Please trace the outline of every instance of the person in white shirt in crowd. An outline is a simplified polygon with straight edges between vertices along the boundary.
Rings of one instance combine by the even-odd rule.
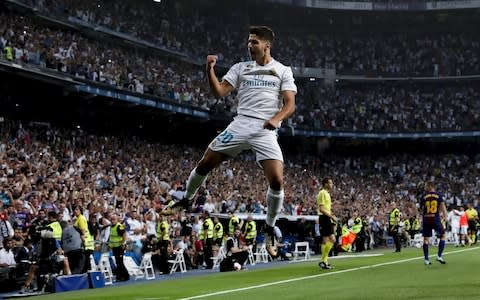
[[[129,229],[127,234],[127,238],[129,245],[131,242],[131,248],[127,247],[127,251],[134,251],[137,256],[137,258],[141,259],[142,238],[145,238],[146,224],[139,218],[141,217],[136,210],[132,210],[129,215],[126,221],[128,225]],[[135,207],[132,209],[136,209]]]
[[[71,215],[69,210],[66,206],[65,202],[60,202],[58,209],[59,209],[59,213],[62,213],[62,219],[58,221],[64,221],[68,222],[72,221]]]
[[[14,267],[16,266],[16,262],[14,256],[14,254],[12,250],[14,246],[14,240],[11,238],[5,238],[3,242],[3,247],[0,251],[0,268],[7,268]]]
[[[212,196],[207,196],[206,201],[203,207],[203,210],[209,212],[209,213],[213,213],[215,210],[215,204],[212,202],[211,197]]]
[[[197,216],[194,216],[193,221],[192,228],[192,232],[194,232],[198,234],[200,232],[202,224],[203,224],[203,220]]]
[[[132,210],[129,215],[129,216],[126,221],[128,225],[129,229],[128,234],[128,240],[133,242],[136,243],[142,239],[146,230],[146,226],[145,223],[140,220],[140,216],[137,212],[136,210]]]
[[[0,215],[0,249],[3,245],[2,243],[5,239],[10,238],[14,237],[14,230],[9,220],[8,221],[8,216],[6,212],[1,212]]]
[[[14,246],[14,241],[10,238],[6,238],[3,242],[3,248],[0,249],[0,280],[3,286],[7,285],[14,284],[14,278],[16,263],[12,249]]]
[[[100,244],[100,249],[102,253],[108,252],[109,250],[109,246],[108,246],[110,234],[111,227],[111,223],[109,219],[107,217],[103,217],[99,219],[99,224],[100,232],[99,230],[98,240]]]
[[[157,223],[156,221],[158,217],[158,215],[154,210],[150,210],[146,212],[144,216],[145,221],[146,237],[154,235],[153,236],[157,237],[157,233],[156,228]]]

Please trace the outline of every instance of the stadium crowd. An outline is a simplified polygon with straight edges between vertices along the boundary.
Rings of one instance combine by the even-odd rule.
[[[93,212],[100,216],[108,212],[124,213],[134,211],[141,215],[181,194],[189,170],[201,155],[201,150],[187,146],[151,144],[141,140],[110,136],[98,136],[78,130],[74,131],[19,123],[8,120],[2,123],[0,180],[2,188],[2,205],[8,208],[14,225],[22,229],[32,219],[41,207],[58,211],[60,206],[71,210],[73,206],[91,207]],[[346,215],[356,210],[362,215],[385,216],[389,208],[387,203],[394,201],[402,203],[402,207],[409,207],[409,213],[414,214],[418,184],[431,178],[442,184],[439,189],[445,193],[448,204],[460,205],[476,201],[480,192],[479,157],[462,155],[391,155],[380,157],[365,156],[357,157],[327,156],[320,159],[310,156],[289,154],[286,158],[286,197],[282,212],[287,215],[316,215],[315,196],[320,187],[318,180],[325,176],[333,176],[336,186],[333,197],[340,215]],[[197,202],[198,212],[207,207],[208,212],[223,213],[230,211],[244,213],[265,213],[265,186],[262,181],[261,170],[254,167],[254,156],[245,153],[241,158],[222,165],[218,171],[213,172],[201,199]],[[15,219],[15,209],[25,209],[27,213],[20,219]],[[346,207],[350,208],[347,213],[342,210]]]
[[[266,189],[260,169],[255,167],[254,155],[247,153],[213,171],[205,187],[197,195],[193,213],[178,213],[162,217],[162,208],[171,200],[177,201],[183,197],[184,183],[190,170],[202,154],[200,149],[186,145],[165,145],[147,142],[135,137],[97,135],[93,132],[55,127],[47,123],[28,123],[3,119],[0,125],[0,203],[1,221],[10,224],[3,238],[7,244],[13,236],[17,251],[25,244],[32,250],[32,231],[36,232],[39,222],[46,222],[44,218],[48,213],[50,221],[64,221],[64,227],[77,221],[81,213],[86,219],[98,252],[107,251],[112,242],[108,231],[118,219],[126,228],[127,249],[140,257],[143,250],[153,249],[161,235],[158,230],[160,222],[168,222],[169,255],[181,246],[185,251],[188,268],[199,268],[203,267],[202,246],[198,242],[202,224],[201,212],[220,213],[226,216],[228,212],[266,214],[265,193]],[[394,203],[401,208],[405,218],[417,216],[417,198],[423,182],[432,179],[437,182],[449,205],[461,206],[471,202],[478,208],[478,196],[480,192],[479,157],[455,154],[448,155],[434,154],[422,155],[394,154],[377,157],[371,156],[356,156],[326,155],[319,157],[295,153],[286,153],[285,200],[281,213],[301,219],[306,215],[317,215],[316,196],[320,188],[319,179],[328,176],[334,177],[335,187],[332,192],[333,210],[343,224],[352,225],[355,218],[361,217],[371,229],[371,246],[384,245],[387,237],[387,216]],[[156,270],[168,274],[168,267],[155,262]],[[312,228],[302,236],[313,238]],[[67,272],[82,272],[78,265],[76,270]]]
[[[287,64],[298,67],[307,67],[335,69],[338,74],[356,74],[372,76],[453,76],[479,74],[480,66],[478,51],[480,46],[478,32],[473,31],[453,32],[432,30],[427,33],[416,28],[416,32],[405,32],[366,33],[360,29],[350,29],[345,32],[316,31],[310,26],[297,23],[293,26],[281,18],[268,15],[276,25],[277,37],[273,54]],[[54,2],[35,1],[35,7],[44,12],[64,19],[70,16],[95,25],[99,25],[155,43],[162,47],[203,59],[207,53],[218,53],[221,62],[228,64],[248,59],[244,41],[245,19],[251,18],[248,13],[255,15],[252,10],[239,10],[238,15],[225,14],[228,9],[238,8],[239,4],[212,5],[213,1],[198,3],[199,14],[182,5],[161,5],[147,1],[143,2],[133,1],[106,1],[101,4],[90,2],[69,0]],[[301,14],[295,17],[302,18]]]
[[[198,107],[225,115],[234,115],[236,108],[236,104],[233,96],[215,100],[208,92],[203,70],[186,63],[130,49],[117,47],[84,37],[77,32],[67,31],[46,27],[27,17],[6,13],[0,15],[0,47],[6,59],[19,63],[27,63],[52,69],[77,77],[136,92],[156,95],[167,101]],[[310,129],[363,131],[420,131],[443,130],[476,130],[479,126],[478,101],[479,91],[475,84],[433,84],[429,85],[384,83],[373,83],[360,85],[350,84],[338,84],[331,86],[319,83],[315,84],[298,78],[299,92],[297,97],[298,109],[293,121],[294,127]],[[357,47],[353,45],[348,46],[357,49],[372,48],[361,46]],[[296,49],[292,47],[278,47],[284,49]],[[469,63],[477,60],[469,58]],[[431,118],[432,114],[438,117]]]
[[[332,87],[320,84],[307,84],[306,88],[300,87],[296,113],[293,120],[293,125],[298,128],[309,128],[329,130],[366,131],[429,131],[450,130],[454,131],[473,130],[480,127],[480,116],[478,112],[479,104],[477,100],[480,95],[479,90],[473,85],[464,84],[452,85],[444,84],[440,89],[437,85],[419,84],[363,84]]]

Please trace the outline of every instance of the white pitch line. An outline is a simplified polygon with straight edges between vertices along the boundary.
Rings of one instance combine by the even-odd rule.
[[[344,273],[367,269],[407,262],[420,259],[423,259],[423,255],[422,257],[417,257],[395,261],[382,263],[371,265],[342,270],[325,273],[314,275],[295,278],[277,281],[258,285],[241,288],[220,291],[212,293],[204,294],[199,295],[190,297],[182,298],[179,300],[185,300],[205,298],[209,297],[214,296],[248,290],[277,285],[309,279],[328,276]],[[443,253],[446,255],[449,254],[465,252],[480,249],[480,248],[477,247],[473,248],[467,248],[465,249],[447,252]],[[432,257],[437,255],[429,255]]]
[[[375,254],[351,254],[341,255],[329,257],[329,260],[345,259],[352,258],[357,258],[370,257],[381,256],[385,255],[382,253],[379,253]],[[289,264],[302,263],[309,262],[318,261],[318,257],[316,258],[305,259],[297,260],[293,260],[289,261]]]
[[[378,253],[374,254],[357,254],[345,255],[341,255],[330,257],[329,256],[329,260],[334,259],[334,260],[339,259],[356,258],[373,257],[379,256],[383,256],[385,254],[383,253]]]

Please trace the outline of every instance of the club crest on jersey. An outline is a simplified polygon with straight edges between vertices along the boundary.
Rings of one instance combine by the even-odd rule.
[[[253,69],[254,65],[252,64],[250,64],[246,66],[244,70],[247,71],[251,71],[249,70]]]

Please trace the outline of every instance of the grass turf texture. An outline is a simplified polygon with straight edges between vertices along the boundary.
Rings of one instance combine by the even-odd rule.
[[[384,254],[381,256],[344,258],[340,259],[331,259],[330,263],[336,267],[332,270],[321,270],[318,266],[318,256],[311,261],[287,264],[271,264],[271,268],[251,269],[247,271],[223,273],[215,272],[193,277],[137,283],[127,285],[52,294],[28,298],[32,299],[87,299],[91,300],[122,299],[152,300],[157,299],[265,299],[413,299],[478,299],[480,288],[479,270],[480,266],[480,246],[463,248],[447,247],[444,254],[447,264],[443,265],[435,261],[437,247],[430,247],[430,266],[425,266],[421,249],[412,248],[404,249],[399,253],[394,253],[389,249],[364,252],[364,254]]]

